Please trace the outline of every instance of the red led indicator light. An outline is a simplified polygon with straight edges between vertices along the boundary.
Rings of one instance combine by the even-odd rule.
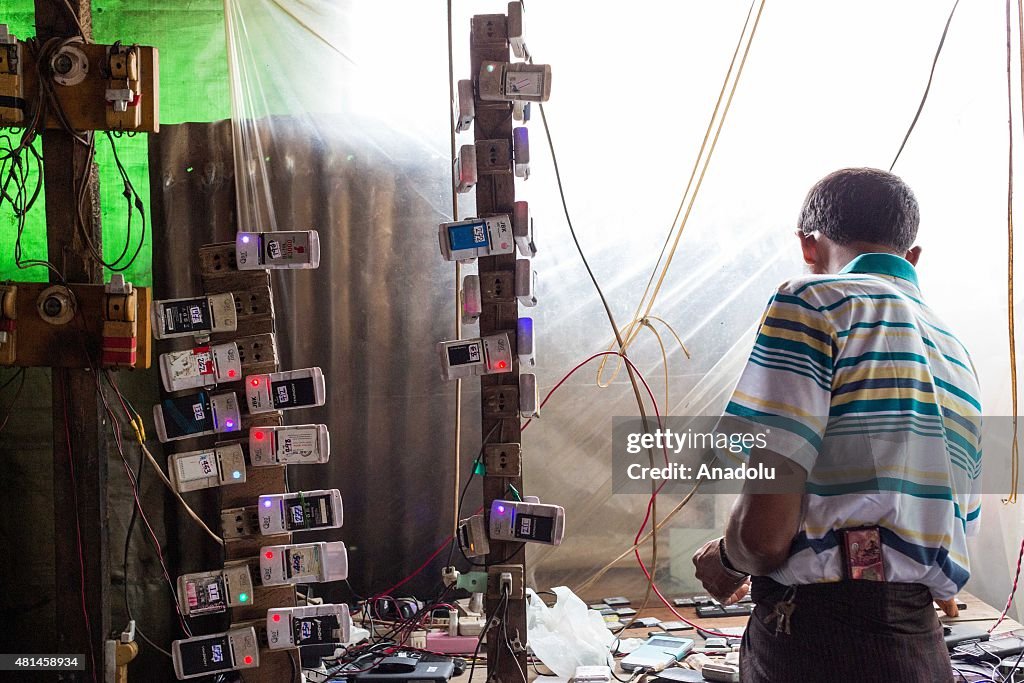
[[[280,614],[274,614],[273,617],[272,616],[274,622],[278,622],[282,619],[281,618]]]
[[[254,436],[257,441],[261,441],[264,440],[265,434],[261,431],[255,431]]]
[[[499,361],[497,364],[498,369],[504,369],[507,365],[505,361]]]
[[[252,662],[253,660],[252,656],[248,655],[244,657],[244,663],[248,665],[253,663]]]
[[[255,378],[251,380],[251,384],[253,387],[257,387],[259,384],[259,379],[257,378]]]
[[[264,556],[268,559],[273,559],[274,555],[275,554],[271,551],[267,551]]]
[[[235,371],[232,369],[227,371],[229,372],[227,373],[229,378],[234,378],[236,375],[236,371]]]

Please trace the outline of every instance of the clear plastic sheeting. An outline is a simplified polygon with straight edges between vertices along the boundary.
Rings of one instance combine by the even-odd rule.
[[[327,373],[328,406],[291,420],[323,420],[330,424],[334,453],[324,468],[292,468],[292,486],[338,486],[351,512],[338,536],[353,546],[352,583],[364,593],[384,589],[419,566],[451,531],[455,387],[439,380],[433,344],[454,335],[454,269],[436,254],[436,225],[451,216],[445,4],[405,1],[227,0],[240,227],[250,230],[319,229],[325,252],[320,271],[275,278],[284,366],[322,365]],[[630,351],[664,413],[713,416],[721,410],[752,342],[753,327],[777,283],[804,272],[793,231],[803,195],[820,176],[845,166],[888,167],[916,109],[949,7],[929,2],[835,4],[801,1],[768,3],[715,153],[661,294],[651,312],[680,332],[689,358],[659,322],[668,360],[668,383],[657,338],[644,329]],[[574,226],[620,325],[627,325],[648,282],[683,191],[749,5],[739,2],[630,2],[527,2],[526,39],[536,62],[553,64],[553,92],[546,109]],[[987,414],[1008,414],[1005,270],[1005,59],[1001,7],[976,3],[959,7],[923,115],[896,169],[916,191],[922,210],[920,275],[926,298],[971,349],[982,380]],[[595,385],[596,360],[566,382],[524,434],[526,493],[567,508],[566,541],[529,554],[533,584],[578,586],[631,545],[647,504],[647,497],[610,494],[611,417],[636,413],[632,389],[623,371],[607,389]],[[536,319],[540,387],[545,394],[569,369],[612,342],[607,320],[568,233],[539,116],[534,110],[530,181],[516,185],[535,217],[540,305],[522,313]],[[696,590],[689,555],[719,532],[730,500],[698,494],[659,534],[657,574],[666,595]],[[995,604],[1004,601],[1020,528],[1015,510],[988,502],[971,590]],[[467,78],[470,14],[505,11],[506,2],[454,2],[455,79]],[[645,582],[631,554],[582,596],[643,593]],[[478,386],[465,385],[462,481],[479,445]],[[434,584],[444,553],[407,589]],[[462,512],[467,517],[480,503],[475,482]],[[658,499],[659,519],[681,499],[665,495]],[[459,216],[472,216],[472,202],[463,197]]]

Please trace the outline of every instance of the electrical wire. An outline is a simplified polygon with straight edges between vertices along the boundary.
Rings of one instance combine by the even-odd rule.
[[[889,168],[891,173],[907,143],[917,123],[922,112],[928,97],[934,76],[937,64],[941,53],[954,15],[960,0],[956,0],[953,4],[941,35],[939,43],[934,56],[926,86],[918,107],[910,125],[894,158]]]
[[[75,531],[79,562],[81,606],[88,644],[92,675],[94,683],[98,682],[96,663],[96,655],[93,642],[91,621],[86,602],[86,597],[84,557],[77,490],[77,481],[75,473],[73,448],[70,430],[70,420],[68,406],[71,399],[67,384],[66,369],[59,369],[58,374],[62,399],[63,421],[66,443],[65,443],[71,482],[72,499],[75,515]]]
[[[1008,173],[1007,196],[1007,269],[1008,333],[1012,414],[1011,471],[1010,494],[1005,502],[1012,504],[1016,502],[1018,487],[1019,466],[1018,433],[1018,389],[1016,355],[1013,273],[1014,262],[1013,193],[1013,172],[1014,168],[1013,149],[1013,111],[1011,55],[1012,30],[1011,13],[1011,1],[1006,0],[1006,63],[1008,106]]]
[[[649,315],[670,267],[684,229],[704,178],[729,110],[752,44],[765,4],[765,0],[761,0],[760,5],[733,82],[717,129],[711,141],[711,145],[686,209],[658,281],[649,300],[643,316],[634,315],[634,320],[642,320]],[[613,332],[619,350],[618,355],[625,359],[628,346],[635,337],[635,332],[625,342],[606,299],[586,258],[572,224],[558,166],[557,159],[543,104],[540,107],[541,117],[550,151],[563,210],[573,239],[582,260],[600,298]],[[753,8],[756,0],[752,0],[742,31],[707,131],[687,187],[667,239],[666,244],[675,230],[675,223],[681,213],[705,148],[727,84],[748,25]],[[657,570],[658,549],[656,499],[658,487],[652,481],[652,495],[649,501],[648,518],[653,518],[654,524],[651,535],[652,545],[652,567]],[[627,371],[639,409],[645,432],[650,432],[649,425],[632,366],[627,364]],[[648,605],[652,589],[658,592],[654,582],[654,575],[644,570],[648,581],[640,612]],[[637,309],[642,308],[650,287],[650,281]],[[648,450],[649,458],[653,467],[653,452]],[[597,379],[600,385],[600,371]],[[644,328],[636,326],[636,330]]]
[[[126,613],[130,621],[136,621],[136,633],[149,645],[168,658],[172,658],[171,653],[151,640],[142,630],[131,609],[130,598],[128,563],[132,534],[142,505],[136,504],[133,508],[125,536],[122,567],[124,579],[124,584],[123,588]],[[136,492],[141,483],[141,477],[144,466],[144,455],[140,450],[138,463],[135,473],[135,482]]]
[[[460,501],[459,497],[461,469],[462,390],[462,378],[457,378],[455,382],[455,440],[453,454],[453,503],[452,538],[456,535],[460,520],[459,515]],[[447,46],[448,68],[449,102],[453,102],[455,98],[455,88],[453,42],[452,0],[447,0]],[[462,311],[462,262],[455,261],[455,316],[454,323],[455,340],[462,339],[461,315]],[[450,156],[453,161],[456,157],[456,126],[454,109],[449,106],[450,140]],[[452,221],[459,221],[458,194],[455,183],[455,171],[453,165],[451,190],[452,206]]]
[[[140,417],[137,421],[130,422],[141,450],[160,479],[184,509],[191,519],[213,540],[220,545],[224,547],[224,540],[214,532],[210,528],[188,504],[176,489],[146,445]]]
[[[127,560],[132,531],[137,513],[140,515],[149,533],[150,542],[156,553],[172,603],[182,629],[186,636],[191,637],[192,633],[180,608],[176,587],[168,570],[161,545],[141,503],[139,479],[145,455],[140,448],[139,474],[133,473],[124,451],[120,422],[105,397],[98,376],[94,369],[97,393],[110,420],[115,443],[128,479],[135,502],[126,535],[123,570],[124,569],[126,610],[132,619],[128,599],[128,583]],[[135,428],[135,421],[141,422],[141,416],[130,410],[128,403],[114,380],[110,371],[106,370],[103,375],[114,392],[130,424]],[[146,638],[147,643],[154,644]]]
[[[1022,540],[1017,560],[1015,573],[1010,592],[1005,605],[999,617],[993,626],[987,631],[991,633],[999,626],[1006,617],[1014,599],[1018,586],[1022,565],[1024,561],[1024,540]]]
[[[627,327],[630,331],[626,339],[625,349],[632,344],[640,330],[646,327],[633,324],[649,317],[672,263],[713,155],[726,120],[755,36],[766,1],[761,0],[754,22],[745,45],[743,40],[747,33],[756,0],[752,0],[701,145],[685,189],[659,257],[631,322]],[[618,365],[607,383],[601,380],[604,368],[604,364],[598,368],[597,385],[606,388],[618,373]],[[729,88],[729,81],[735,68],[737,73]],[[651,286],[660,267],[657,281],[652,290]],[[719,119],[718,113],[722,106],[725,97],[725,106]],[[742,48],[742,56],[737,68],[736,61]],[[665,258],[665,250],[670,241],[672,245]],[[620,337],[616,328],[616,341]],[[716,118],[719,124],[715,129]],[[665,263],[661,266],[664,257]]]
[[[13,412],[15,406],[25,385],[26,375],[26,368],[22,367],[11,376],[0,388],[2,390],[12,383],[16,379],[20,377],[20,382],[11,400],[0,424],[0,432],[3,432]]]

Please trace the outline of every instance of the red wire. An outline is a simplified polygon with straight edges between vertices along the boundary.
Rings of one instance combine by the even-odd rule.
[[[391,593],[396,589],[407,583],[422,572],[441,552],[447,548],[453,539],[453,535],[449,535],[445,540],[416,570],[400,581],[386,590],[379,593],[374,597],[386,596]]]
[[[993,626],[987,631],[990,633],[1001,624],[1008,612],[1015,596],[1017,589],[1022,566],[1022,560],[1024,560],[1024,539],[1022,539],[1020,550],[1018,557],[1013,584],[1005,606],[999,618]]]
[[[78,507],[77,487],[72,450],[68,411],[68,397],[65,381],[65,372],[61,370],[59,374],[61,388],[64,423],[68,460],[72,486],[73,501],[75,512],[76,538],[80,572],[80,588],[82,612],[87,633],[89,654],[91,663],[93,681],[96,683],[97,677],[96,662],[92,639],[92,631],[86,601],[84,556]]]
[[[663,425],[657,402],[644,376],[629,358],[617,352],[609,351],[594,354],[576,365],[553,386],[539,406],[543,408],[555,392],[578,370],[597,358],[610,355],[621,356],[640,379],[653,405],[659,426]],[[634,553],[640,567],[658,598],[672,613],[677,619],[715,637],[735,638],[733,636],[703,628],[681,615],[663,595],[640,556],[639,548],[635,548]],[[454,537],[450,535],[427,559],[424,563],[411,574],[387,590],[379,593],[377,597],[388,594],[409,581],[423,571],[448,545]],[[665,479],[652,493],[649,499],[643,521],[634,539],[634,545],[638,542],[651,518],[654,501],[667,482]],[[532,422],[532,417],[522,425],[521,431],[526,429]],[[666,464],[668,464],[667,446],[664,450]],[[1024,543],[1022,543],[1022,553],[1024,553]]]
[[[164,577],[175,596],[174,607],[183,631],[187,636],[191,637],[192,633],[180,608],[174,588],[174,584],[167,569],[161,545],[152,527],[144,510],[139,496],[138,483],[125,458],[120,433],[120,426],[113,412],[104,400],[104,404],[113,424],[115,425],[114,434],[118,449],[122,457],[122,463],[128,477],[139,514],[149,533],[157,553]],[[108,373],[107,379],[118,398],[124,412],[130,423],[133,419],[118,387]]]

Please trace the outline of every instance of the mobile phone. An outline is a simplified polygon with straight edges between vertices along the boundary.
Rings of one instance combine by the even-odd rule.
[[[241,417],[235,392],[211,394],[205,390],[194,394],[164,398],[153,409],[155,426],[159,440],[165,442],[209,434],[237,431],[240,429]]]
[[[631,601],[627,598],[622,596],[612,597],[604,598],[603,601],[606,605],[613,606],[622,606],[629,605]]]
[[[226,632],[173,641],[172,646],[172,657],[175,674],[179,680],[183,680],[238,669],[259,667],[259,650],[254,627],[235,629]]]
[[[204,296],[153,301],[151,317],[153,334],[156,339],[166,339],[187,336],[202,336],[214,333],[235,331],[237,327],[237,317],[234,296],[230,293]]]
[[[236,444],[216,448],[173,454],[168,457],[168,470],[172,481],[180,493],[234,483],[244,483],[246,479],[245,459],[241,446]]]
[[[197,346],[191,349],[161,354],[159,361],[161,378],[165,391],[172,392],[195,388],[208,387],[241,379],[241,366],[238,348],[235,342],[222,344]]]
[[[279,494],[263,495],[259,497],[259,512],[261,532],[265,535],[270,535],[296,531],[342,527],[343,519],[342,497],[338,489],[331,489]]]
[[[260,562],[262,585],[278,585],[325,582],[344,580],[348,574],[347,552],[343,541],[268,546],[262,547],[260,553]]]
[[[667,621],[665,622],[661,622],[660,627],[667,631],[674,631],[693,630],[694,627],[681,621]]]
[[[631,671],[640,668],[663,669],[686,656],[693,647],[694,641],[690,639],[665,636],[661,636],[648,639],[639,647],[628,654],[620,663],[621,668],[626,671]]]
[[[702,683],[706,680],[700,671],[678,667],[670,667],[658,672],[655,680],[668,681],[675,683]]]
[[[323,423],[291,426],[263,426],[250,428],[249,437],[249,457],[252,465],[257,466],[285,464],[316,464],[328,462],[330,453],[330,442],[328,428]]]
[[[352,623],[348,606],[344,604],[324,604],[297,607],[275,608],[268,610],[266,623],[268,644],[271,649],[287,648],[330,643],[345,643],[350,639]]]
[[[283,410],[324,405],[326,396],[325,383],[322,370],[318,367],[266,374],[252,375],[246,377],[246,395],[247,405],[250,413],[258,413],[279,410]]]
[[[320,245],[317,231],[280,231],[263,233],[241,232],[236,235],[236,265],[239,270],[268,269],[313,269],[318,267],[320,258]]]
[[[227,563],[223,570],[186,574],[179,577],[177,582],[179,605],[183,614],[191,616],[226,612],[227,608],[252,604],[253,589],[248,562]]]
[[[748,616],[752,613],[753,605],[749,604],[735,604],[726,606],[721,604],[701,605],[696,607],[696,613],[699,618],[716,618],[736,616]]]
[[[879,528],[875,526],[846,529],[840,531],[846,580],[856,580],[885,581],[885,572],[882,543]]]

